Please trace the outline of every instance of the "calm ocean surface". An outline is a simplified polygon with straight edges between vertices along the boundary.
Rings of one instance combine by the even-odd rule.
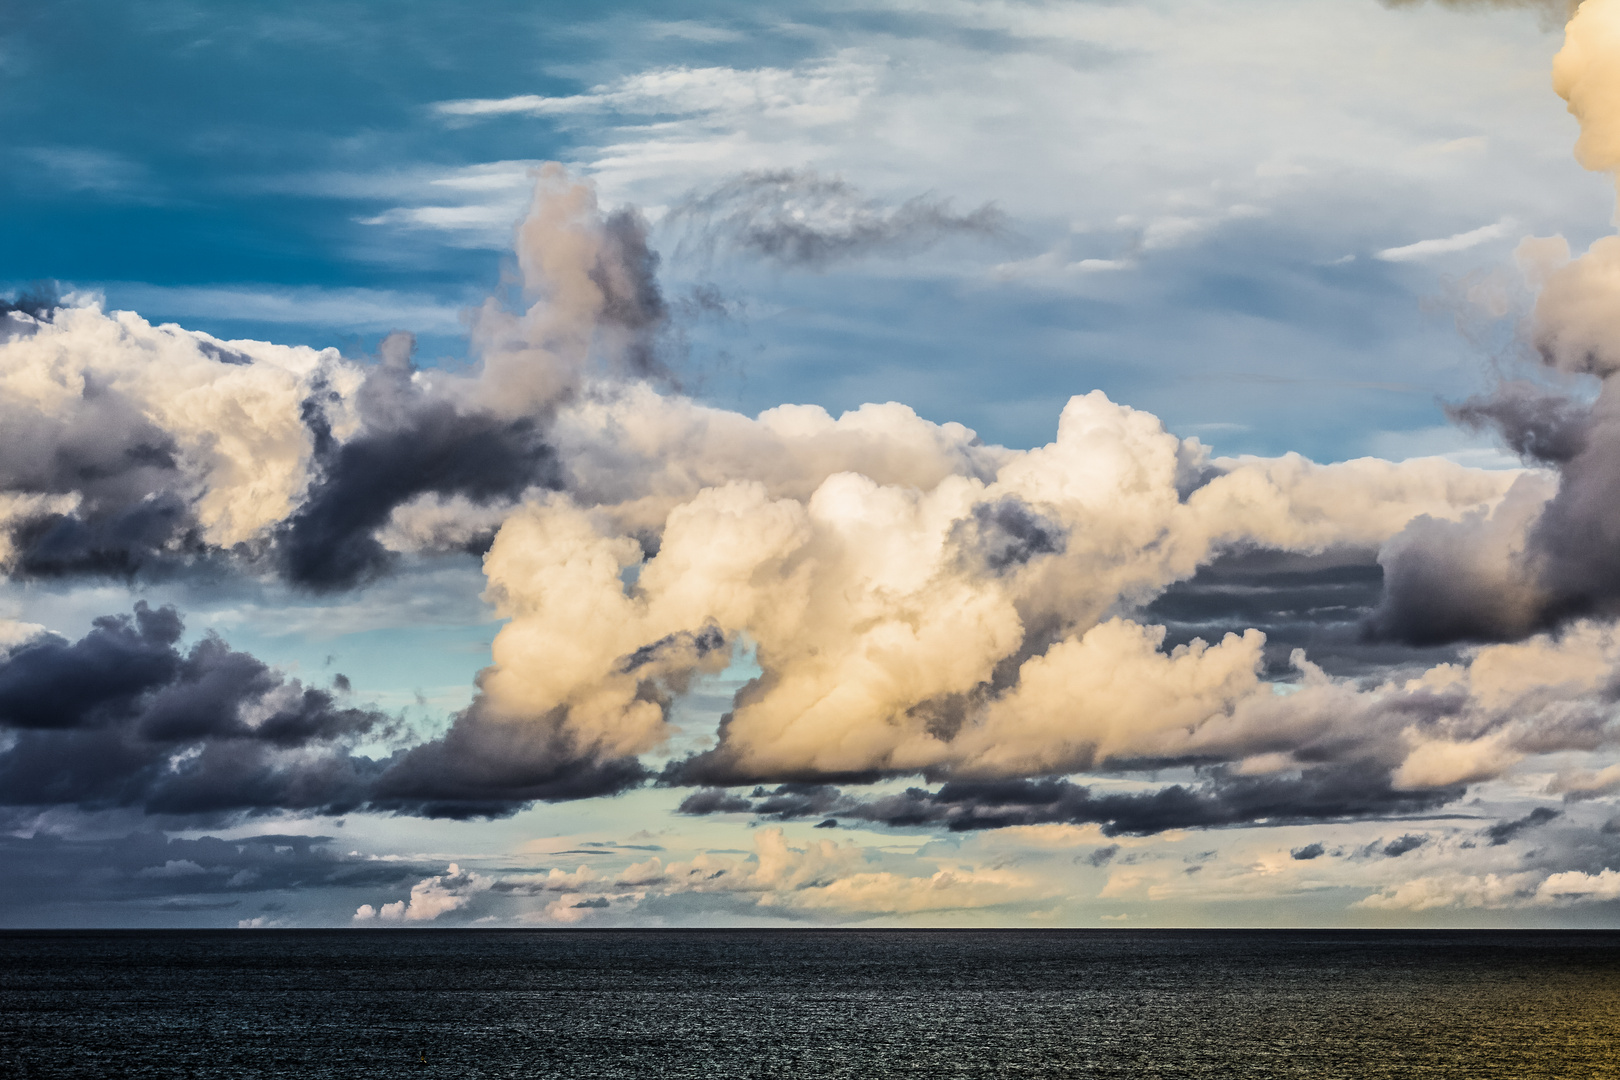
[[[972,931],[420,931],[0,932],[0,1077],[889,1077],[1620,1077],[1620,933]]]

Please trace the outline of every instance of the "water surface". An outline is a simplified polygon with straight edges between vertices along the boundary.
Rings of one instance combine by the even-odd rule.
[[[1575,932],[687,931],[344,931],[0,932],[0,1077],[658,1077],[1141,1077],[1457,1078],[1620,1077],[1620,934]]]

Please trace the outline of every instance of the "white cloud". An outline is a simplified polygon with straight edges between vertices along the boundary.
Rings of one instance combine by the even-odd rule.
[[[445,874],[423,879],[413,886],[408,899],[384,904],[378,907],[363,903],[356,911],[352,921],[359,924],[374,921],[393,922],[422,922],[431,921],[467,906],[476,896],[489,890],[495,884],[495,879],[472,871],[463,871],[456,863],[450,863]]]
[[[1534,872],[1477,875],[1456,872],[1415,877],[1370,895],[1354,903],[1354,907],[1372,910],[1417,912],[1446,908],[1500,908],[1521,907],[1528,904],[1536,888]]]
[[[1399,262],[1417,261],[1440,255],[1450,254],[1465,251],[1490,241],[1507,237],[1517,224],[1508,218],[1496,223],[1443,238],[1425,240],[1402,246],[1384,249],[1376,253],[1376,257],[1384,261]]]
[[[796,125],[823,124],[852,119],[861,97],[872,88],[873,62],[852,51],[834,59],[817,62],[794,69],[764,68],[746,70],[724,67],[693,68],[681,67],[648,71],[593,88],[588,94],[553,97],[522,95],[500,99],[470,99],[437,103],[433,108],[440,116],[462,118],[517,114],[548,116],[603,110],[642,115],[696,115],[736,120],[756,116]]]

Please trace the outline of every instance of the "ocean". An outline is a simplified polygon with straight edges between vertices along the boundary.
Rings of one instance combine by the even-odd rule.
[[[180,932],[0,932],[0,1077],[593,1078],[1042,1077],[1559,1078],[1620,1076],[1620,934],[1588,932],[1131,931],[745,931],[264,930]]]

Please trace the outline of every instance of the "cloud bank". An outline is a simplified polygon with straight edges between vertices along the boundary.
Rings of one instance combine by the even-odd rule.
[[[1517,379],[1452,411],[1459,421],[1500,431],[1531,467],[1491,473],[1440,460],[1222,458],[1097,391],[1070,399],[1047,445],[1008,449],[889,401],[842,414],[787,404],[750,418],[680,394],[663,343],[672,323],[646,221],[633,207],[603,212],[590,186],[548,166],[517,234],[518,289],[468,313],[475,365],[465,372],[417,368],[408,336],[390,336],[373,359],[214,338],[82,302],[9,304],[0,348],[0,507],[6,571],[17,578],[109,574],[148,580],[201,571],[277,575],[308,590],[357,589],[403,558],[479,553],[500,628],[474,698],[441,735],[374,761],[351,752],[383,719],[282,678],[212,638],[182,654],[172,608],[101,620],[79,643],[27,638],[6,655],[9,798],[21,805],[129,806],[160,814],[355,808],[450,817],[501,816],[534,801],[609,795],[648,781],[675,734],[673,702],[745,653],[760,670],[732,699],[712,746],[663,764],[658,783],[701,788],[685,809],[972,830],[1026,825],[1100,825],[1109,836],[1270,821],[1309,822],[1430,812],[1533,755],[1610,749],[1617,569],[1611,323],[1617,237],[1574,259],[1556,242],[1526,241],[1519,257],[1539,289],[1529,340],[1554,373],[1599,380],[1595,399]],[[1358,679],[1332,673],[1295,648],[1281,672],[1256,627],[1172,643],[1148,609],[1210,568],[1251,557],[1326,560],[1376,551],[1383,595],[1361,629],[1366,641],[1471,647]],[[962,215],[929,198],[886,209],[813,172],[751,172],[671,212],[713,247],[799,266],[1000,230],[990,207]],[[1571,22],[1554,81],[1582,125],[1581,162],[1610,172],[1620,165],[1620,114],[1605,104],[1620,50],[1620,0],[1588,0]],[[646,96],[629,83],[581,98],[453,104],[446,115],[636,107]],[[1064,778],[1085,772],[1137,777],[1191,769],[1196,780],[1115,792]],[[1383,253],[1392,260],[1463,248],[1502,233],[1501,225]],[[833,787],[920,775],[930,786],[887,797],[854,796]],[[688,70],[665,79],[703,108],[713,80]],[[445,881],[396,910],[431,910]]]

